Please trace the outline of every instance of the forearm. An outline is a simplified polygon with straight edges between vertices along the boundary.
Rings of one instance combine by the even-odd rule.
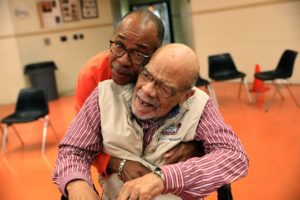
[[[230,126],[225,123],[219,112],[215,107],[212,100],[210,99],[205,107],[198,124],[195,136],[195,140],[199,141],[203,141],[206,156],[193,158],[177,164],[166,166],[162,166],[162,170],[166,175],[165,188],[165,192],[170,192],[176,194],[178,194],[185,199],[190,199],[204,197],[224,184],[229,183],[237,179],[246,175],[248,168],[248,159],[240,141],[236,135],[233,132]]]
[[[62,194],[63,193],[66,197],[66,186],[70,181],[78,179],[86,181],[92,188],[93,184],[91,178],[90,168],[93,157],[96,154],[91,152],[86,152],[74,147],[68,146],[60,145],[55,170],[53,174],[53,181],[58,187]]]
[[[90,168],[93,160],[96,155],[102,151],[102,144],[100,122],[100,110],[98,104],[98,97],[97,92],[93,92],[91,96],[87,100],[83,107],[72,123],[69,127],[64,137],[59,146],[58,155],[55,168],[53,175],[53,182],[58,185],[61,192],[65,194],[65,188],[66,184],[72,180],[79,179],[84,180],[92,185],[90,173]]]
[[[246,175],[248,167],[248,161],[246,155],[241,152],[237,151],[233,151],[228,149],[221,149],[223,150],[213,152],[206,155],[202,157],[197,157],[190,159],[187,161],[172,165],[162,166],[161,168],[165,176],[165,188],[164,193],[171,193],[176,194],[184,199],[193,199],[206,196],[210,193],[217,190],[220,187],[225,184],[230,183],[235,180]]]

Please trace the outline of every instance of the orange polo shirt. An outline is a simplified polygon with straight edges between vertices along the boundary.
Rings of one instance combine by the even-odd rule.
[[[91,93],[97,86],[99,82],[109,79],[111,79],[111,73],[109,61],[109,50],[107,50],[96,55],[89,60],[81,69],[79,73],[77,82],[75,90],[75,107],[77,114],[85,102],[85,101]]]
[[[75,90],[75,107],[77,114],[81,108],[88,97],[91,93],[97,86],[99,82],[106,80],[111,79],[111,73],[109,59],[109,50],[99,53],[90,59],[81,69],[79,73],[77,82]],[[107,176],[106,171],[106,167],[108,163],[110,156],[106,154],[102,153],[95,159],[93,165],[97,168],[98,172],[102,174],[105,178]]]

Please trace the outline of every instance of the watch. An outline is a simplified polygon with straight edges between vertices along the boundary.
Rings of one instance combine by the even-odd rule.
[[[165,179],[164,175],[161,169],[162,168],[156,167],[153,172],[154,174],[158,176],[164,181]]]

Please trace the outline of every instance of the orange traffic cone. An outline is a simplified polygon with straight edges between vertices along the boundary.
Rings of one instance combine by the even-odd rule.
[[[263,92],[269,90],[269,88],[264,86],[264,82],[261,80],[255,78],[254,80],[252,89],[249,91],[254,92]],[[256,63],[255,69],[255,73],[259,73],[260,71],[260,66],[257,64]]]

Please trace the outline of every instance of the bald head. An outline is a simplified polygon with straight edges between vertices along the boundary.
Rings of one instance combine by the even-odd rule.
[[[166,70],[170,73],[174,75],[174,78],[180,78],[185,86],[194,86],[199,74],[200,69],[198,60],[197,56],[193,50],[189,47],[183,44],[175,43],[171,44],[168,44],[158,49],[153,55],[151,60],[149,64],[153,62],[154,65],[159,66],[162,70]]]
[[[184,44],[174,44],[166,45],[158,49],[152,56],[150,61],[143,69],[140,74],[136,85],[134,91],[132,105],[132,111],[135,115],[137,117],[141,119],[152,119],[162,117],[172,110],[175,106],[183,104],[186,100],[194,95],[195,90],[192,88],[195,84],[196,79],[198,76],[199,66],[195,52]]]

